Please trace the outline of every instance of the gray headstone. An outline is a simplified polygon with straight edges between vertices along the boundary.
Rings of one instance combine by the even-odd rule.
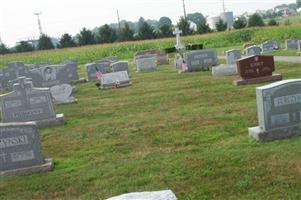
[[[201,70],[209,70],[209,68],[218,64],[218,60],[216,51],[212,49],[207,49],[205,50],[198,50],[187,52],[184,55],[184,61],[187,65],[188,69],[189,72]]]
[[[259,121],[259,127],[249,128],[249,133],[258,140],[266,141],[285,138],[297,135],[301,135],[301,79],[294,79],[292,80],[287,80],[281,81],[264,86],[256,88],[257,102],[258,117]]]
[[[56,115],[49,88],[33,88],[32,82],[28,81],[25,77],[20,77],[18,83],[13,86],[13,91],[9,93],[0,96],[1,102],[1,106],[2,118],[3,122],[20,122],[37,121],[53,119],[56,119]]]
[[[86,66],[85,64],[88,77],[88,81],[90,82],[97,81],[97,71],[101,72],[102,74],[109,73],[111,72],[110,63],[111,62],[105,61],[95,61],[97,62],[86,64]]]
[[[226,51],[226,58],[227,64],[231,65],[236,64],[236,60],[240,59],[241,57],[241,51],[239,50],[228,50],[230,51]]]
[[[267,52],[274,51],[275,50],[274,45],[274,43],[270,41],[267,41],[261,44],[262,53],[263,52]]]
[[[177,200],[177,199],[174,193],[170,190],[164,190],[164,191],[146,192],[141,192],[131,193],[125,194],[107,199],[108,200]]]
[[[237,72],[237,68],[236,64],[223,64],[221,65],[220,65],[216,67],[212,67],[212,75],[215,76],[230,76],[239,74]]]
[[[13,123],[11,124],[1,124],[0,127],[0,171],[5,171],[12,170],[40,165],[45,164],[44,158],[42,154],[39,136],[38,130],[35,123]]]
[[[65,104],[77,102],[77,100],[73,97],[71,96],[72,94],[73,89],[71,85],[67,84],[63,84],[61,85],[57,85],[50,88],[50,91],[55,103],[58,104]]]
[[[136,64],[137,70],[138,72],[143,71],[151,71],[156,70],[157,66],[157,61],[156,57],[145,57],[141,58],[141,57],[137,59],[136,60]]]
[[[161,50],[148,50],[144,51],[141,51],[136,53],[134,57],[134,63],[135,61],[135,60],[140,58],[144,58],[144,56],[148,56],[153,57],[155,56],[157,60],[157,65],[165,65],[169,63],[168,56],[165,51]]]
[[[127,61],[119,61],[117,62],[116,62],[112,64],[111,65],[113,72],[126,71],[127,71],[129,75],[129,62]]]
[[[246,56],[248,56],[261,55],[261,51],[262,51],[260,47],[256,46],[252,46],[247,48],[246,49]]]
[[[285,41],[285,45],[287,50],[292,49],[298,49],[298,40],[296,39],[288,39]]]
[[[301,40],[299,40],[298,43],[298,51],[301,52]]]
[[[104,74],[102,76],[100,81],[101,83],[101,87],[104,89],[114,88],[123,87],[131,85],[131,83],[127,71],[121,71],[119,72],[115,72]]]

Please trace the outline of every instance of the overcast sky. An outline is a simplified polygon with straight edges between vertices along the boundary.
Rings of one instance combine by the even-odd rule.
[[[137,21],[141,15],[146,19],[158,19],[162,16],[167,16],[171,18],[174,24],[183,14],[182,0],[0,0],[0,34],[2,42],[10,46],[14,45],[16,41],[29,37],[39,35],[36,17],[33,13],[38,11],[42,11],[41,20],[43,32],[52,37],[58,37],[67,32],[73,35],[79,32],[82,27],[86,27],[90,29],[104,24],[117,22],[116,10],[119,10],[121,20]],[[267,9],[272,8],[276,5],[284,3],[294,3],[296,0],[225,0],[226,10],[233,11],[235,15],[240,14],[246,11],[251,12],[260,9]],[[222,0],[185,0],[187,13],[200,12],[206,15],[214,16],[219,14],[222,10]]]

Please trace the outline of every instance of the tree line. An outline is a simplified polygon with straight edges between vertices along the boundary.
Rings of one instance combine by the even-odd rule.
[[[10,49],[4,44],[0,44],[0,54],[3,54],[19,52],[28,52],[36,50],[44,50],[58,48],[68,48],[87,45],[110,43],[124,41],[128,41],[152,39],[171,37],[173,36],[173,29],[174,27],[170,18],[162,16],[155,26],[141,17],[137,23],[136,27],[133,26],[132,22],[123,21],[121,27],[106,24],[94,30],[94,31],[84,28],[74,37],[67,33],[63,34],[59,40],[58,44],[55,47],[50,37],[44,34],[39,37],[37,48],[33,47],[33,45],[26,41],[19,42],[14,48]],[[180,19],[176,25],[182,31],[184,36],[196,34],[203,34],[210,33],[215,31],[219,32],[226,31],[228,27],[227,23],[220,19],[216,24],[216,30],[212,30],[209,26],[204,16],[200,13],[194,13],[192,14],[188,14],[186,18],[182,17]],[[248,27],[254,27],[267,25],[272,26],[278,25],[276,20],[272,19],[266,24],[265,24],[261,15],[255,13],[247,19],[244,17],[240,17],[235,20],[233,26],[234,29],[240,29]],[[197,24],[196,28],[192,28],[192,23]]]

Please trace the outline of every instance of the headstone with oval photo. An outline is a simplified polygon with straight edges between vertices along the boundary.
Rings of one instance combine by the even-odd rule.
[[[38,173],[45,172],[49,171],[53,169],[53,163],[52,159],[45,159],[42,154],[42,150],[39,137],[39,132],[35,122],[23,122],[21,123],[6,123],[0,124],[0,176],[7,176],[28,175],[34,173]]]
[[[257,107],[259,126],[255,127],[249,128],[249,135],[253,137],[259,141],[269,141],[288,138],[301,135],[301,79],[292,79],[290,80],[285,80],[277,82],[264,86],[256,88],[257,103]]]
[[[276,81],[282,80],[282,75],[278,74],[272,74],[275,70],[274,56],[265,56],[259,55],[261,56],[253,56],[245,58],[239,59],[237,62],[237,69],[238,73],[241,78],[241,79],[233,81],[235,85],[241,85],[254,84],[263,82]]]
[[[64,84],[60,85],[52,86],[50,89],[51,94],[54,100],[54,103],[57,104],[64,104],[75,103],[78,101],[72,95],[73,89],[71,85],[67,84]]]
[[[46,127],[51,126],[60,125],[64,123],[64,114],[56,114],[51,94],[49,88],[34,88],[32,82],[24,77],[18,77],[18,83],[14,84],[12,92],[0,96],[1,102],[1,108],[2,120],[4,123],[17,122],[26,122],[35,121],[39,127]]]
[[[127,71],[118,71],[120,72],[115,72],[104,74],[102,76],[100,80],[101,85],[101,89],[111,89],[124,87],[132,85],[128,74]]]

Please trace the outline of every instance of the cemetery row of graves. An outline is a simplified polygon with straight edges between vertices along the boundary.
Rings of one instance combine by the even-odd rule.
[[[259,46],[252,44],[246,45],[243,54],[240,50],[230,49],[225,52],[226,64],[219,64],[217,53],[215,49],[203,49],[203,44],[184,45],[180,38],[181,31],[177,29],[174,33],[177,37],[177,43],[174,48],[141,51],[136,53],[132,62],[123,60],[114,55],[85,64],[86,77],[79,77],[77,61],[67,60],[60,64],[32,64],[20,62],[13,62],[0,70],[0,86],[4,93],[1,97],[1,115],[2,123],[0,127],[0,176],[12,176],[27,175],[39,172],[46,172],[57,169],[52,158],[44,158],[41,145],[39,133],[39,129],[57,126],[64,126],[66,121],[63,113],[56,113],[56,105],[76,104],[79,100],[74,97],[79,91],[78,85],[91,83],[95,84],[95,91],[104,90],[108,93],[113,90],[120,91],[124,87],[132,87],[135,83],[130,80],[139,73],[152,73],[162,66],[167,65],[172,62],[176,70],[179,76],[201,71],[211,71],[213,77],[222,78],[228,76],[238,76],[238,79],[228,83],[240,87],[252,84],[261,84],[256,90],[256,95],[258,119],[258,127],[245,127],[250,136],[261,142],[290,138],[301,134],[301,79],[291,79],[283,80],[283,75],[275,72],[277,71],[273,56],[261,55],[264,53],[280,50],[280,42],[275,40],[269,40]],[[147,197],[153,195],[153,199],[175,200],[177,196],[171,190],[151,193],[133,194],[132,199],[136,196]],[[287,39],[285,42],[287,50],[292,49],[301,52],[301,40]],[[175,54],[175,58],[171,61],[169,53]],[[132,63],[135,67],[135,72],[129,68]],[[264,82],[274,82],[269,84]]]

